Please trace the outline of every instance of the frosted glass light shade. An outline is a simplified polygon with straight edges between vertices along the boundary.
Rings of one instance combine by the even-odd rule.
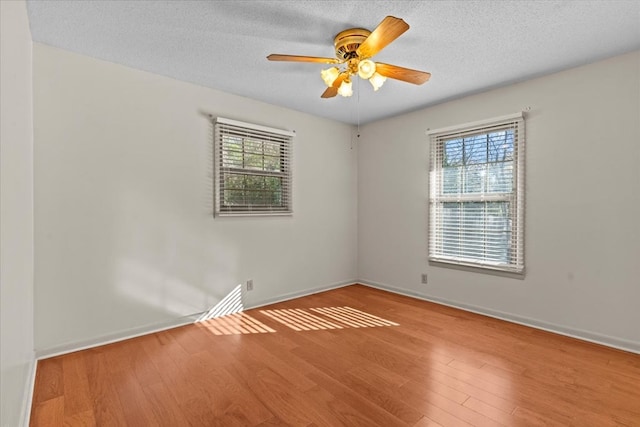
[[[351,81],[347,80],[346,80],[344,81],[343,81],[338,89],[338,94],[339,94],[344,97],[349,97],[353,95],[352,85]]]
[[[376,72],[375,72],[369,80],[369,81],[373,87],[374,91],[376,91],[383,85],[387,78],[383,76]]]
[[[364,79],[368,79],[372,77],[376,71],[376,66],[373,61],[369,59],[365,59],[358,63],[358,75]]]
[[[336,67],[331,67],[331,68],[324,70],[321,71],[321,76],[323,80],[328,87],[331,87],[333,83],[336,79],[340,73],[338,68]]]

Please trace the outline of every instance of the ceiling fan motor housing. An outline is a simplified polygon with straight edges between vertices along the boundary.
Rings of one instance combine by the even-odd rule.
[[[334,39],[335,52],[338,59],[345,60],[353,59],[358,57],[356,51],[360,45],[364,42],[371,33],[371,31],[361,28],[351,28],[343,31],[336,35]]]

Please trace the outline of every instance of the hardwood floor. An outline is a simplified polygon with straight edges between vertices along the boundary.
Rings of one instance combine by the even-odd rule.
[[[313,426],[629,426],[640,426],[640,355],[633,354],[370,288],[355,285],[229,316],[40,361],[38,365],[31,420],[31,426]]]

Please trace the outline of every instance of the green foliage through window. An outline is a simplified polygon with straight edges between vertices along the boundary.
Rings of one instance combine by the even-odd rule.
[[[217,179],[217,213],[291,213],[290,156],[291,136],[257,130],[247,127],[216,123],[216,146],[218,172]]]

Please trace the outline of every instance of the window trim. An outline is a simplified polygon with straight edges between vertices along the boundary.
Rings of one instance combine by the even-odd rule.
[[[291,216],[293,212],[292,187],[292,142],[295,132],[220,117],[216,117],[212,119],[213,129],[213,140],[214,204],[214,217],[237,216]],[[226,129],[232,129],[237,132],[257,135],[264,134],[267,138],[270,134],[277,139],[281,139],[280,147],[281,149],[282,171],[257,170],[238,167],[223,167],[223,136],[230,133]],[[224,174],[229,172],[238,172],[245,175],[272,177],[281,177],[284,181],[283,189],[284,207],[274,206],[252,210],[250,204],[237,209],[230,207],[225,207],[222,202],[222,192],[221,186]]]
[[[523,112],[452,126],[426,131],[429,138],[429,157],[428,234],[428,261],[437,265],[454,267],[460,267],[494,274],[503,273],[508,277],[520,277],[524,275],[525,269],[525,224],[524,220],[525,214],[525,119]],[[438,145],[442,145],[447,140],[466,135],[479,134],[486,129],[488,134],[492,128],[509,125],[513,123],[516,130],[514,145],[513,176],[513,193],[499,193],[494,196],[486,193],[481,196],[458,194],[451,196],[443,195],[436,186],[443,181],[433,176],[437,173]],[[510,207],[513,213],[509,216],[512,220],[511,231],[512,241],[511,248],[516,251],[515,261],[506,265],[444,256],[443,252],[438,252],[436,247],[436,235],[438,231],[437,218],[435,210],[439,204],[450,202],[480,201],[485,202],[505,200],[505,194],[512,203]]]

